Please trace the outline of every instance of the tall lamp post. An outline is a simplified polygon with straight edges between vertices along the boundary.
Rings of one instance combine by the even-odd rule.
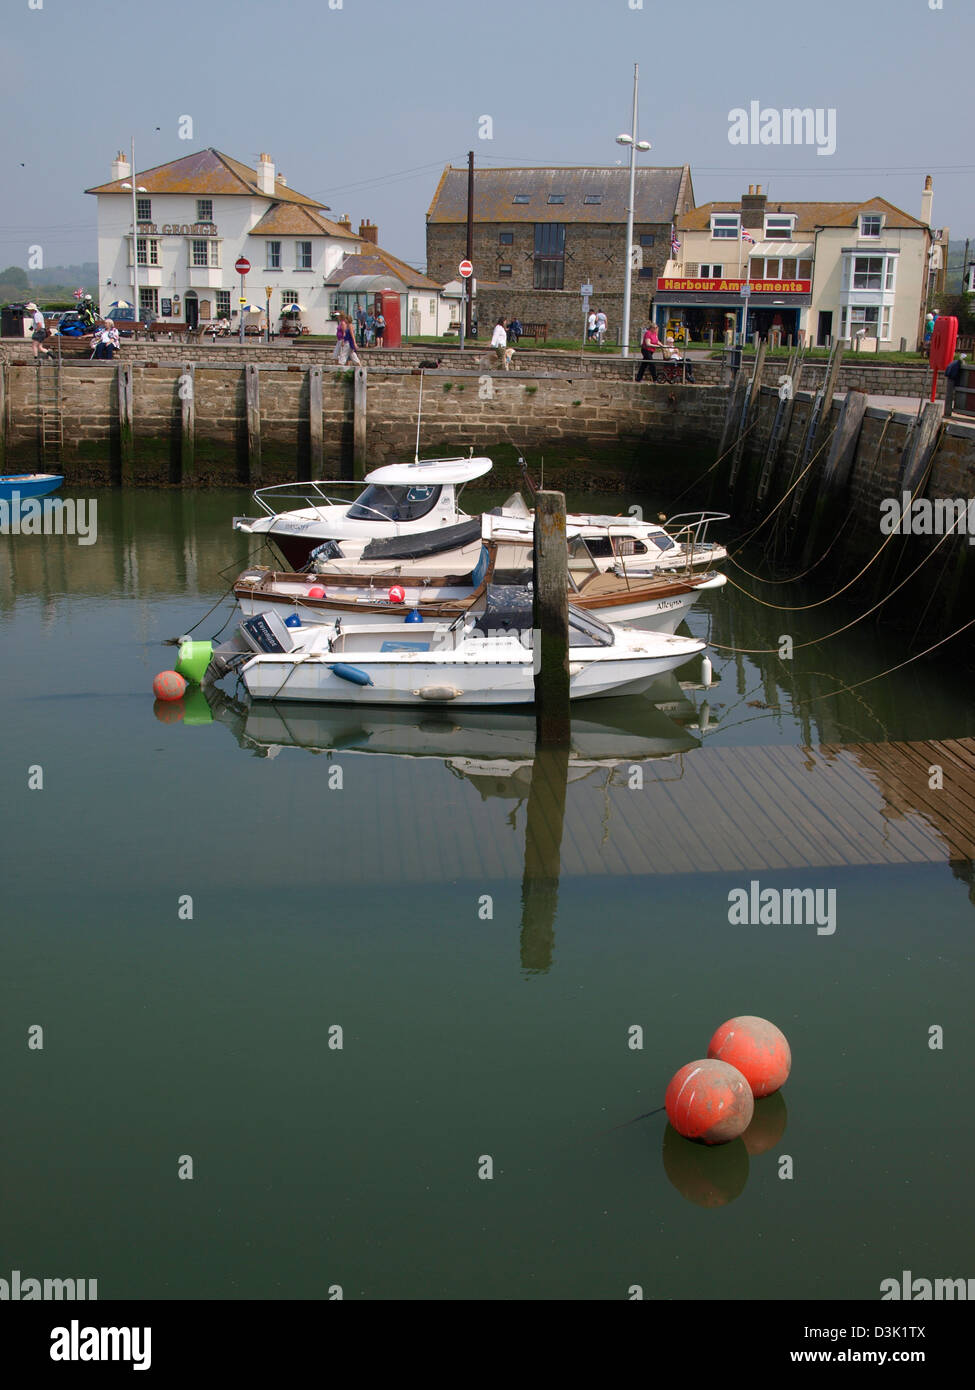
[[[133,240],[132,244],[133,264],[133,336],[135,340],[139,319],[138,251],[137,218],[137,192],[146,192],[146,188],[136,185],[135,143],[133,135],[131,139],[131,164],[130,185],[123,182],[122,187],[130,187],[132,196]]]
[[[622,355],[628,358],[630,325],[632,264],[633,256],[633,234],[636,156],[637,150],[644,152],[651,150],[650,142],[637,140],[638,106],[638,64],[634,64],[633,103],[631,133],[618,135],[615,142],[630,148],[629,194],[627,212],[627,226],[622,335]]]

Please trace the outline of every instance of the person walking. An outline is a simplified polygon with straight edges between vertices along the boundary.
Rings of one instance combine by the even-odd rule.
[[[371,310],[366,313],[365,322],[364,345],[368,347],[372,346],[375,340],[375,318]]]
[[[358,331],[359,341],[364,345],[366,342],[366,313],[363,307],[360,305],[356,307],[355,316]]]
[[[608,325],[607,315],[601,310],[596,313],[596,334],[598,345],[603,346]]]
[[[35,359],[51,357],[51,352],[47,349],[40,346],[46,340],[48,333],[44,317],[35,303],[31,301],[25,307],[31,314],[33,326],[31,333],[31,337],[33,345],[33,355]]]
[[[595,338],[597,323],[595,311],[590,310],[587,318],[586,333],[587,341],[591,341]]]
[[[523,333],[523,327],[519,319],[515,316],[511,321],[507,329],[508,339],[513,346],[517,347],[520,337]]]
[[[652,323],[644,330],[641,341],[641,354],[643,359],[637,372],[636,381],[641,382],[648,367],[652,382],[657,383],[658,379],[655,364],[653,360],[654,351],[661,346],[657,327]]]
[[[504,365],[508,341],[506,320],[501,316],[497,321],[492,337],[491,345],[497,354],[499,365]]]
[[[382,348],[384,343],[384,336],[386,325],[386,321],[380,309],[375,315],[375,327],[376,343],[378,348]]]

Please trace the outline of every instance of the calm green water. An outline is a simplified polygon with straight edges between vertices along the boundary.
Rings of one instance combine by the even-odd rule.
[[[645,872],[628,826],[629,808],[710,748],[960,737],[975,732],[969,684],[950,651],[834,699],[813,698],[902,662],[909,638],[866,627],[781,659],[713,654],[718,684],[702,692],[693,666],[643,700],[591,703],[577,718],[560,838],[559,770],[540,764],[533,784],[531,724],[519,716],[401,716],[189,703],[179,723],[155,716],[150,681],[174,656],[161,642],[186,630],[219,596],[248,553],[228,522],[249,500],[233,494],[99,493],[98,543],[84,548],[70,538],[0,537],[3,757],[3,848],[0,1276],[97,1278],[100,1298],[326,1297],[334,1284],[349,1298],[622,1298],[638,1283],[647,1298],[876,1298],[886,1276],[969,1277],[973,1198],[967,1172],[975,1126],[963,1096],[971,1066],[972,872],[944,865],[763,873],[762,885],[835,888],[839,927],[829,938],[808,927],[729,927],[728,896],[749,874]],[[790,1037],[795,1067],[780,1100],[763,1103],[767,1151],[703,1150],[669,1136],[662,1114],[617,1127],[660,1105],[669,1076],[705,1051],[712,1029],[739,1012],[771,1017]],[[784,619],[728,587],[692,613],[691,631],[743,648],[774,648],[783,631],[804,643],[856,615],[834,605]],[[723,808],[731,824],[747,821],[729,786]],[[625,785],[635,761],[647,772],[642,793]],[[210,636],[230,613],[225,605],[199,629]],[[787,602],[811,602],[817,593],[790,585]],[[927,1047],[932,1025],[944,1028],[944,1050]],[[33,1025],[43,1027],[43,1050],[26,1046]],[[177,1176],[182,1155],[193,1158],[193,1181]],[[43,789],[28,789],[28,768],[42,768]],[[643,1050],[627,1046],[632,1026],[643,1028]]]

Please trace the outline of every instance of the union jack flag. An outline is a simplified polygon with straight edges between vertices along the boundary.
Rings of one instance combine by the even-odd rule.
[[[681,247],[681,243],[676,236],[676,234],[672,234],[671,245],[672,254],[676,256]]]
[[[748,231],[743,228],[741,230],[741,240],[748,243],[755,244],[755,239],[750,235]]]

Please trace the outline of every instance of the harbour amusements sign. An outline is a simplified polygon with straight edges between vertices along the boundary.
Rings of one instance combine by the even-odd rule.
[[[778,295],[789,294],[811,295],[812,280],[751,280],[746,282],[744,278],[714,279],[693,279],[673,277],[658,277],[657,282],[657,292],[678,292],[740,294],[743,284],[748,283],[753,294],[765,293]]]

